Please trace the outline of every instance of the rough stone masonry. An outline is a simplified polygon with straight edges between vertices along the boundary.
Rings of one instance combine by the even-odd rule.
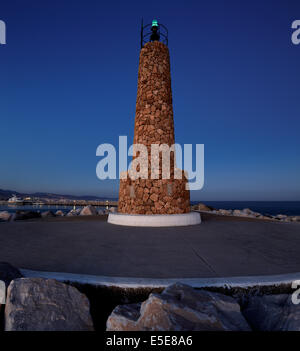
[[[132,180],[129,176],[125,179],[120,179],[119,200],[118,210],[120,213],[135,214],[177,214],[190,212],[190,197],[189,190],[186,190],[187,177],[181,169],[182,179],[174,179],[174,169],[176,165],[174,161],[174,153],[171,151],[170,164],[170,179],[163,179],[162,174],[162,157],[160,154],[158,179],[151,179],[151,144],[166,144],[171,147],[175,142],[171,84],[169,51],[166,45],[157,41],[146,43],[140,52],[139,65],[134,137],[134,144],[142,144],[146,146],[148,151],[148,179],[136,179]]]

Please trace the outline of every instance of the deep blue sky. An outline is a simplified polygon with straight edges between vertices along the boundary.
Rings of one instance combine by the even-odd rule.
[[[7,46],[0,45],[0,188],[31,192],[38,191],[106,196],[118,196],[118,181],[99,181],[95,172],[98,159],[95,154],[97,146],[103,142],[117,144],[119,135],[128,135],[130,144],[133,138],[141,16],[147,23],[156,18],[168,27],[169,32],[176,141],[182,143],[205,143],[205,185],[202,191],[192,192],[192,200],[300,200],[300,104],[300,45],[296,46],[291,43],[291,22],[300,18],[300,0],[204,1],[80,1],[2,0],[0,4],[0,18],[7,23]]]

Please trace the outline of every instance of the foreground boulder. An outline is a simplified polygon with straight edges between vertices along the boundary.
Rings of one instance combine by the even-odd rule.
[[[59,210],[55,212],[55,216],[60,217],[61,217],[65,216],[64,212],[60,210]]]
[[[300,304],[296,305],[292,303],[291,295],[285,294],[280,294],[278,295],[272,295],[254,296],[250,298],[247,307],[242,311],[245,317],[254,330],[263,331],[300,331]]]
[[[87,206],[86,206],[81,210],[80,215],[83,216],[98,215],[98,213],[94,206],[89,205]]]
[[[74,216],[78,216],[80,213],[80,209],[72,209],[72,210],[68,212],[66,216],[70,217]]]
[[[0,214],[0,223],[1,221],[5,221],[5,222],[10,220],[11,216],[11,214],[7,211],[1,211]]]
[[[12,281],[8,288],[6,305],[5,310],[5,331],[82,331],[93,330],[93,325],[89,310],[90,308],[88,299],[75,288],[52,279],[32,278],[23,278]]]
[[[110,331],[225,331],[229,330],[236,331],[241,330],[248,331],[250,328],[240,311],[240,306],[234,299],[225,295],[202,290],[198,291],[186,285],[177,283],[165,289],[162,294],[152,293],[146,301],[141,304],[118,305],[109,317],[107,323],[107,330]]]

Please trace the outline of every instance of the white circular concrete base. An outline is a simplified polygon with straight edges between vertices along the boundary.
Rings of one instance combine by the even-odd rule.
[[[149,215],[140,215],[117,213],[110,213],[108,217],[108,223],[119,225],[128,226],[153,227],[158,227],[181,226],[195,225],[201,223],[201,217],[199,212],[189,212],[191,213],[177,214],[167,214],[155,215],[157,214]]]

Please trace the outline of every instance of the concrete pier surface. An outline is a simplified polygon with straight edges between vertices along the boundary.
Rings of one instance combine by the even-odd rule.
[[[200,225],[181,227],[148,228],[116,226],[106,222],[107,216],[59,218],[21,221],[9,223],[0,223],[0,261],[6,261],[20,268],[34,270],[120,277],[169,278],[190,278],[268,275],[300,272],[300,223],[277,223],[269,221],[201,214],[203,221]]]

